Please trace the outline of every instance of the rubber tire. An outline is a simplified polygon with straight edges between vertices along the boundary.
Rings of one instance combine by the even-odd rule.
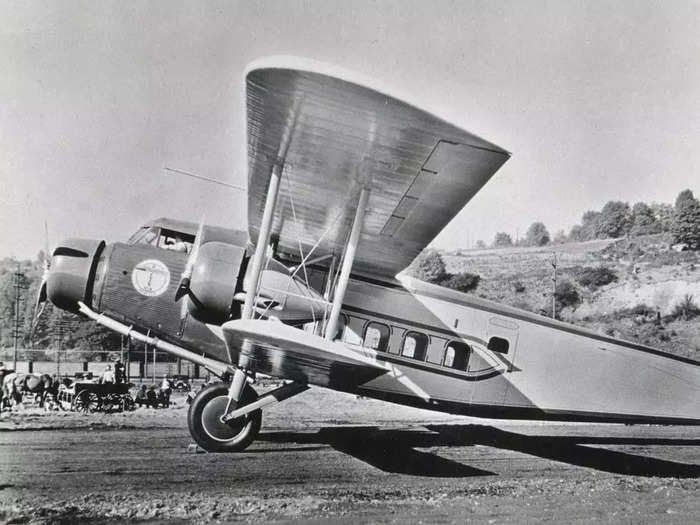
[[[258,409],[244,416],[226,424],[219,421],[219,417],[223,414],[228,402],[229,384],[219,383],[210,386],[198,393],[189,407],[188,416],[188,425],[191,436],[200,447],[209,452],[240,452],[249,446],[258,435],[262,419],[262,411]],[[258,397],[255,391],[250,385],[246,384],[242,395],[241,406],[254,402]]]

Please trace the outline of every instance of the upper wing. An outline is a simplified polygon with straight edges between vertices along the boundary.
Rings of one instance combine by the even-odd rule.
[[[305,331],[279,323],[263,320],[234,320],[221,325],[225,341],[228,347],[238,349],[249,359],[255,363],[254,369],[259,372],[308,384],[333,388],[339,390],[350,390],[385,373],[386,369],[378,365],[372,360],[352,351],[340,343],[330,341]]]
[[[510,156],[506,151],[413,106],[363,85],[323,73],[321,67],[294,69],[281,65],[251,69],[246,77],[249,179],[248,184],[248,217],[251,240],[255,242],[258,235],[273,162],[282,158],[285,166],[272,233],[280,253],[297,254],[300,241],[305,253],[323,237],[313,256],[341,253],[349,232],[361,186],[368,186],[371,192],[353,271],[392,277],[407,266],[461,209]]]

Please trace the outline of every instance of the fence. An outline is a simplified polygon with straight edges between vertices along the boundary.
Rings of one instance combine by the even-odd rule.
[[[172,361],[173,357],[160,351],[154,352],[150,349],[145,352],[141,349],[132,348],[131,352],[121,351],[101,351],[87,352],[83,350],[75,350],[67,349],[63,350],[56,356],[56,349],[36,349],[20,348],[17,352],[18,359],[16,367],[14,367],[14,348],[0,348],[0,361],[4,362],[5,368],[14,368],[19,372],[68,376],[73,376],[77,372],[83,373],[91,372],[95,375],[100,375],[104,372],[106,365],[120,358],[124,365],[129,367],[128,374],[130,378],[151,378],[161,379],[166,375],[185,375],[191,378],[200,378],[200,373],[206,375],[206,371],[200,371],[199,366],[188,361],[180,360]],[[81,356],[80,352],[89,354]]]
[[[17,360],[16,372],[24,373],[47,374],[73,377],[76,373],[85,373],[90,372],[97,376],[101,375],[109,362],[101,361],[63,361],[59,363],[55,361],[37,361]],[[166,375],[185,375],[191,378],[200,378],[200,367],[189,362],[181,361],[177,362],[155,362],[155,379],[161,379]],[[154,362],[144,364],[142,361],[131,361],[128,372],[130,378],[141,378],[148,379],[154,377]],[[10,359],[4,363],[6,368],[11,368],[13,363]]]

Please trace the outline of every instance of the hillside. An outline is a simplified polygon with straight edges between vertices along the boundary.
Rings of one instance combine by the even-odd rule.
[[[557,280],[570,282],[580,299],[576,304],[561,309],[557,315],[563,320],[620,338],[656,347],[675,354],[700,359],[700,318],[693,310],[683,311],[680,307],[690,294],[693,304],[700,305],[700,252],[671,250],[668,236],[660,234],[624,239],[611,239],[552,245],[539,248],[513,248],[474,250],[442,254],[450,273],[467,272],[479,274],[482,278],[474,293],[479,296],[543,315],[551,315],[552,269],[553,252],[557,252]],[[604,266],[616,280],[604,285],[584,285],[583,275]]]

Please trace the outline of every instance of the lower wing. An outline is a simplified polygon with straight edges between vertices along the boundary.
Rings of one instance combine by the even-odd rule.
[[[253,367],[256,371],[306,384],[311,384],[340,390],[349,391],[387,372],[387,370],[368,358],[340,343],[327,340],[311,333],[279,323],[275,323],[265,320],[233,320],[221,326],[228,349],[235,355],[239,352],[253,362]]]

